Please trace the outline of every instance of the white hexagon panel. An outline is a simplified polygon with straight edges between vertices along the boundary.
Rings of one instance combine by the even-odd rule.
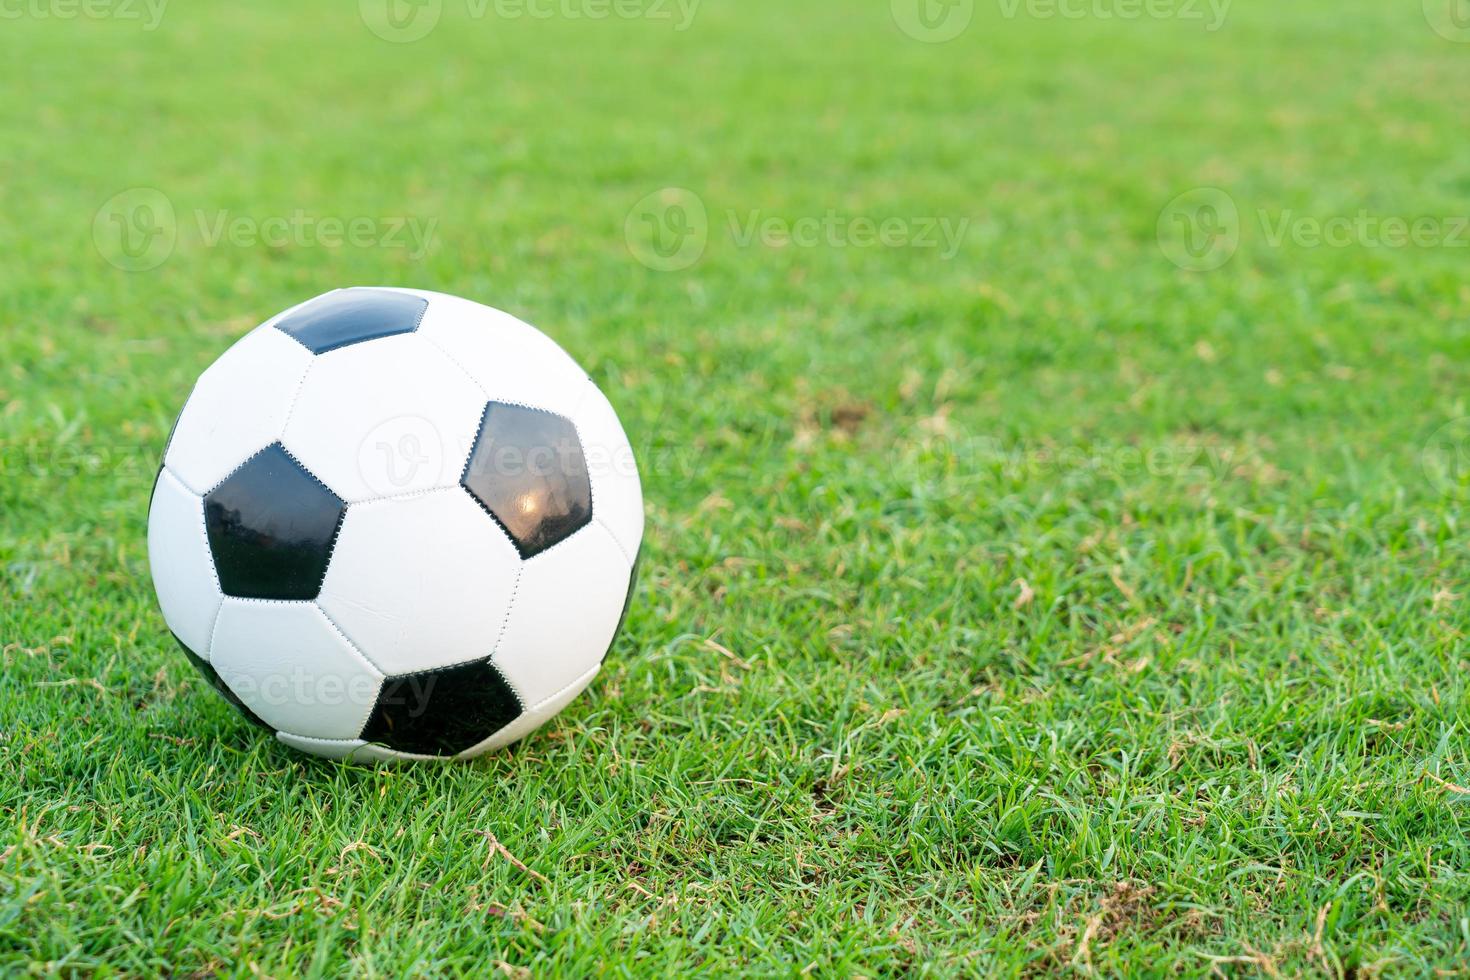
[[[201,375],[176,423],[166,451],[165,464],[176,478],[201,496],[220,483],[247,458],[278,438],[303,377],[313,362],[312,354],[278,330],[264,326],[243,337]]]
[[[350,506],[318,602],[324,611],[373,663],[392,675],[452,666],[486,656],[505,626],[520,572],[520,560],[510,540],[458,486],[410,497],[381,500]]]
[[[323,354],[307,374],[283,432],[282,445],[311,468],[327,486],[349,503],[454,485],[462,466],[485,403],[480,387],[444,353],[414,333],[375,339]]]

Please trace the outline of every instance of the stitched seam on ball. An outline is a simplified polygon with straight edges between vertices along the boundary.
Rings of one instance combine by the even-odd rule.
[[[595,521],[597,517],[596,494],[592,472],[592,468],[588,459],[587,442],[583,438],[575,417],[580,406],[580,399],[572,417],[567,420],[573,429],[582,458],[582,464],[586,475],[588,491],[588,523]]]
[[[206,511],[203,498],[197,495],[173,474],[165,469],[166,473],[200,502],[198,510],[202,535],[202,542],[207,558],[207,562],[216,591],[220,594],[222,605],[225,594],[218,572],[209,538]],[[209,654],[206,650],[205,659],[209,660]]]
[[[448,493],[464,488],[458,483],[453,485],[432,487],[413,491],[408,491],[398,494],[381,495],[348,502],[351,507],[360,507],[383,503],[400,502],[434,494]]]
[[[494,401],[483,386],[463,365],[438,343],[426,335],[418,335],[453,365],[460,370],[486,401],[472,435],[458,482],[461,487],[468,473],[485,419],[490,406]],[[451,487],[435,487],[420,491],[412,491],[404,494],[374,495],[365,498],[345,501],[350,504],[359,504],[372,503],[384,500],[408,499],[417,494],[435,492]]]
[[[492,398],[490,403],[522,408],[528,410],[550,415],[571,422],[571,417],[551,409],[517,400],[502,398]]]
[[[374,743],[367,743],[358,738],[334,739],[302,735],[282,730],[278,730],[277,734],[290,736],[291,738],[310,743],[328,745],[343,745],[350,744],[364,746]]]
[[[198,385],[196,380],[195,384],[191,387],[184,404],[180,409],[168,433],[160,460],[160,469],[167,469],[167,460],[178,425],[188,408],[189,402],[192,398]]]
[[[602,668],[600,661],[597,665],[580,675],[555,693],[543,699],[525,711],[532,712],[540,709],[564,695],[569,690],[575,687],[585,679],[590,681],[589,675],[595,676]]]
[[[523,563],[518,560],[516,575],[506,613],[494,644],[489,654],[483,653],[461,660],[417,671],[402,673],[391,672],[380,666],[359,649],[357,645],[335,621],[320,603],[320,596],[314,600],[307,600],[317,608],[344,640],[354,647],[366,662],[386,678],[398,679],[429,674],[477,663],[490,661],[506,630],[523,572]],[[301,605],[301,601],[260,599],[243,601],[278,602]],[[516,694],[517,702],[521,703],[520,695]]]
[[[201,657],[212,667],[212,649],[219,620],[221,616],[224,603],[226,597],[222,593],[219,600],[216,604],[209,629],[208,646]]]
[[[377,761],[369,759],[359,760],[353,756],[356,751],[369,747],[380,750],[389,754],[389,761],[452,761],[455,756],[436,756],[408,753],[396,750],[380,742],[367,741],[359,738],[345,739],[331,739],[301,735],[293,732],[277,731],[278,736],[287,736],[291,738],[316,745],[336,747],[343,746],[352,746],[346,761],[356,762],[365,761]]]
[[[557,691],[523,710],[517,721],[526,715],[535,712],[562,697],[570,690],[581,684],[587,684],[603,669],[600,662]],[[465,754],[474,751],[482,744],[495,738],[516,721],[513,721],[475,745],[448,758],[465,761],[474,758]],[[556,716],[552,716],[542,720],[530,731],[515,740],[520,741],[551,722]]]
[[[202,499],[208,493],[202,493],[185,481],[182,476],[169,466],[165,460],[160,471],[168,474],[170,476],[190,493]]]
[[[489,659],[493,662],[495,657],[498,653],[509,624],[519,591],[519,586],[524,574],[524,562],[518,565],[510,599],[501,627],[491,651]],[[513,685],[512,690],[523,711],[525,710],[525,703],[519,692],[515,692]],[[508,680],[506,685],[511,687]]]
[[[549,415],[568,422],[575,428],[575,423],[571,416],[542,406],[532,404],[519,400],[500,397],[494,397],[487,395],[487,403],[481,417],[481,425],[483,425],[484,417],[490,406],[495,405],[514,407]],[[476,436],[477,443],[479,433],[477,429]]]
[[[571,424],[578,438],[579,448],[581,444],[581,435],[573,418],[545,408],[528,404],[521,401],[487,397],[487,401],[482,410],[466,463],[462,470],[460,479],[461,485],[468,475],[481,439],[490,408],[494,405],[513,407],[548,415]],[[583,454],[585,463],[585,450]]]
[[[597,674],[601,672],[603,664],[599,662],[554,693],[542,699],[535,704],[524,708],[517,721],[566,695],[568,691],[581,685],[585,688]],[[469,756],[465,753],[473,752],[486,742],[491,741],[503,732],[505,728],[516,723],[513,721],[474,746],[450,757],[457,760],[467,761],[478,756]],[[520,741],[551,722],[556,716],[552,716],[542,720],[530,731],[519,737],[514,741]]]
[[[303,341],[288,332],[280,326],[279,322],[272,324],[270,329],[275,330],[280,333],[306,350],[314,356],[317,353]],[[277,319],[283,320],[284,316]]]
[[[213,667],[212,655],[220,621],[223,617],[223,607],[228,597],[222,597],[211,627],[208,647],[204,659]],[[229,687],[228,681],[220,674],[222,683]]]
[[[583,464],[587,471],[589,508],[589,522],[598,521],[596,500],[597,496],[595,482],[592,477],[592,468],[587,458],[587,446],[581,435],[581,431],[576,420],[580,415],[582,407],[593,390],[598,390],[596,385],[592,378],[588,376],[582,393],[574,404],[570,421],[576,434],[582,450]]]
[[[295,464],[323,489],[337,500],[341,505],[335,526],[326,551],[327,557],[317,589],[316,595],[319,597],[331,564],[331,558],[345,522],[349,503],[339,496],[314,473],[293,453],[279,439],[274,445],[280,445],[282,450],[288,457]]]
[[[580,538],[589,526],[595,523],[600,523],[590,519],[588,523],[583,525],[576,530],[549,546],[528,557],[521,558],[522,564],[535,561]]]
[[[345,521],[348,508],[344,505],[341,509],[332,535],[327,548],[327,560],[324,565],[322,574],[319,580],[316,595],[313,600],[320,595],[324,587],[326,578],[331,566],[331,558],[335,551],[335,546],[341,534]]]
[[[287,447],[278,439],[273,445],[280,445],[283,452],[304,472],[321,487],[345,505],[346,501],[328,486],[313,472]]]
[[[253,461],[257,457],[261,455],[279,442],[273,440],[272,442],[253,453],[238,465],[212,487],[201,495],[202,498],[207,498]]]
[[[483,407],[475,431],[475,435],[459,479],[459,485],[469,491],[465,483],[468,476],[478,448],[490,407],[493,402],[487,401]],[[471,493],[472,497],[478,501],[478,497]]]
[[[630,556],[616,534],[604,521],[599,518],[594,518],[595,523],[612,539],[615,547],[620,553],[631,570],[635,558]]]
[[[292,732],[278,731],[277,735],[324,747],[333,747],[352,746],[344,760],[349,762],[378,761],[370,759],[359,759],[355,757],[355,752],[370,747],[389,754],[389,761],[452,761],[455,756],[436,756],[408,753],[396,750],[380,742],[367,741],[360,738],[342,739],[331,739],[302,735]],[[278,740],[285,742],[284,737]]]
[[[459,360],[440,344],[427,335],[419,334],[420,337],[463,373],[480,392],[487,400],[490,396],[488,391],[485,387]],[[417,332],[417,325],[414,331]]]
[[[268,319],[262,326],[277,330],[304,348],[315,357],[319,355],[303,341],[288,332],[280,326],[293,313],[299,309],[317,300],[352,287],[336,287],[326,292],[299,302]]]
[[[617,534],[598,514],[596,507],[596,499],[595,482],[591,480],[589,467],[589,490],[592,500],[592,518],[612,539],[615,546],[628,564],[631,569],[636,557],[630,555]],[[575,411],[580,414],[583,405],[594,391],[601,392],[596,383],[589,375],[588,379],[588,388],[578,402]],[[574,419],[572,423],[575,429],[577,423]],[[611,459],[607,463],[611,467]],[[614,416],[616,420],[616,413],[614,409]]]
[[[482,410],[473,441],[459,480],[458,485],[481,510],[490,517],[495,525],[505,537],[515,551],[519,560],[524,561],[520,545],[503,522],[479,496],[472,491],[466,482],[478,448],[490,407],[494,402],[488,400]]]
[[[402,673],[386,674],[385,681],[401,682],[414,678],[437,674],[463,667],[478,664],[486,664],[500,678],[515,699],[519,709],[517,714],[507,725],[514,723],[527,711],[524,700],[501,669],[494,661],[492,656],[477,656],[471,659],[440,666]],[[394,749],[382,742],[369,741],[368,744],[376,745],[392,751],[403,751]],[[436,756],[414,756],[418,758],[454,758],[456,755]]]
[[[490,517],[493,523],[506,539],[516,553],[517,559],[521,562],[529,561],[533,558],[550,550],[549,548],[528,557],[523,552],[521,546],[509,529],[486,503],[482,500],[467,486],[461,483],[460,487],[481,510]]]
[[[455,755],[435,756],[409,753],[394,749],[381,742],[368,742],[363,748],[370,746],[387,754],[387,759],[380,758],[376,759],[366,758],[359,760],[354,753],[350,761],[357,763],[372,761],[416,762],[448,763],[455,760]]]
[[[385,679],[390,675],[365,654],[359,647],[343,630],[318,602],[313,599],[310,603],[361,661]]]
[[[313,358],[308,363],[299,380],[296,388],[287,407],[287,411],[279,430],[276,442],[281,442],[284,450],[284,437],[291,421],[300,396],[309,375],[318,362],[318,357],[313,353]]]
[[[499,674],[499,668],[491,662],[491,657],[481,654],[467,659],[423,669],[403,672],[385,673],[385,679],[396,681],[435,674],[467,666],[478,664],[490,664]]]

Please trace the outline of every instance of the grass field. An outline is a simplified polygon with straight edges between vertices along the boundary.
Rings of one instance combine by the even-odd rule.
[[[1470,574],[1464,504],[1470,498],[1469,37],[1437,2],[1156,3],[984,0],[917,22],[902,0],[639,2],[464,0],[393,21],[365,3],[179,3],[30,1],[8,6],[0,35],[0,645],[0,972],[241,975],[979,973],[1465,975],[1470,958]],[[462,294],[523,315],[575,352],[617,405],[642,460],[649,521],[641,581],[625,631],[590,693],[516,749],[467,766],[370,769],[297,757],[239,719],[178,656],[152,599],[145,549],[146,501],[165,435],[195,376],[235,338],[278,309],[345,284],[405,284]]]

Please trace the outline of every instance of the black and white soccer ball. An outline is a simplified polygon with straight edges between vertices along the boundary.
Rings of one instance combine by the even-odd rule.
[[[643,531],[642,491],[629,442],[606,396],[562,349],[536,329],[501,311],[445,294],[393,288],[348,288],[314,298],[266,322],[231,347],[199,379],[174,426],[150,504],[148,543],[153,580],[165,620],[190,660],[233,705],[290,746],[322,756],[363,760],[474,756],[521,739],[559,712],[594,679],[626,613]]]

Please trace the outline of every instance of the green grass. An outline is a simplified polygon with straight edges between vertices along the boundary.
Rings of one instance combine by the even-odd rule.
[[[123,19],[7,18],[0,37],[0,646],[0,972],[271,975],[800,973],[1463,974],[1470,959],[1470,731],[1464,455],[1470,436],[1470,239],[1398,248],[1272,240],[1280,219],[1434,218],[1447,239],[1470,207],[1469,48],[1434,33],[1415,2],[1238,3],[1218,32],[1184,19],[1068,19],[981,0],[969,30],[944,45],[905,37],[883,1],[706,0],[686,31],[655,20],[475,17],[457,0],[423,41],[389,44],[365,29],[354,3],[173,4],[153,32]],[[642,457],[649,521],[641,583],[625,631],[594,688],[537,737],[475,765],[378,770],[321,763],[292,754],[236,717],[173,649],[151,596],[144,542],[146,500],[164,437],[195,376],[234,338],[274,311],[336,285],[383,283],[439,288],[513,310],[561,340],[610,392]],[[741,242],[749,219],[823,217],[969,220],[959,250]],[[200,232],[221,213],[257,223],[296,214],[435,222],[430,249],[215,241]],[[665,273],[638,263],[623,230],[636,201],[671,185],[697,193],[709,216],[707,250],[693,267]],[[92,230],[105,201],[140,185],[161,191],[177,215],[178,244],[156,269],[132,273],[105,262]],[[1214,272],[1178,269],[1155,232],[1168,202],[1195,187],[1219,188],[1240,212],[1239,251]]]

